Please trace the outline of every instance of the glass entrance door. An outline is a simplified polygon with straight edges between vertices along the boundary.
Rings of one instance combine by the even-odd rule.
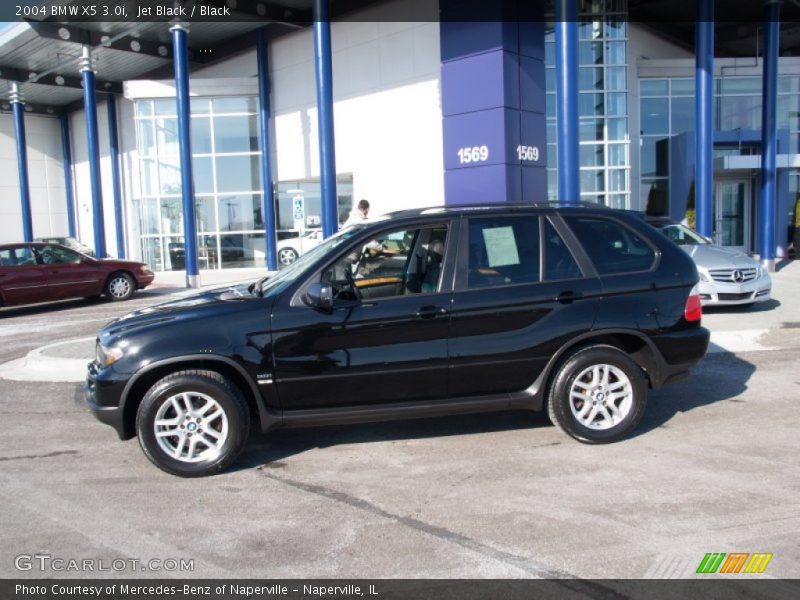
[[[715,185],[715,240],[718,245],[735,248],[746,252],[749,247],[750,217],[750,179],[741,180],[718,180]]]

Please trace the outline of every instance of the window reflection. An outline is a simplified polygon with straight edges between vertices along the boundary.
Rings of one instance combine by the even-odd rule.
[[[235,156],[218,156],[216,160],[217,192],[235,192],[261,189],[260,156],[256,155],[237,155]]]

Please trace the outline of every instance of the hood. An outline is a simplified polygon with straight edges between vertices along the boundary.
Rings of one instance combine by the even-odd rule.
[[[91,257],[100,264],[117,268],[133,268],[146,267],[147,265],[141,262],[108,258],[99,259],[96,257]]]
[[[742,268],[750,268],[757,267],[758,263],[753,259],[747,255],[739,251],[710,244],[702,244],[700,245],[691,245],[681,246],[682,249],[690,255],[698,266],[707,269]]]
[[[169,322],[192,319],[216,310],[226,308],[244,301],[250,301],[260,298],[248,291],[249,284],[241,284],[192,293],[158,304],[133,311],[107,324],[101,332],[101,336],[111,336],[135,329],[153,326],[159,326]]]

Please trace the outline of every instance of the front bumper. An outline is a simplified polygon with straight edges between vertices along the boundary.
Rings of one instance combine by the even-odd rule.
[[[88,407],[96,418],[103,423],[112,426],[116,431],[120,439],[127,439],[131,437],[126,431],[124,419],[124,410],[119,404],[128,376],[114,372],[112,368],[98,369],[96,362],[88,364],[87,379],[83,387],[84,393],[84,399]]]
[[[733,306],[765,301],[771,299],[771,278],[767,275],[742,284],[712,281],[699,283],[699,290],[702,306]]]
[[[147,287],[152,284],[155,278],[155,273],[148,273],[146,274],[141,274],[137,276],[137,289],[143,289]]]

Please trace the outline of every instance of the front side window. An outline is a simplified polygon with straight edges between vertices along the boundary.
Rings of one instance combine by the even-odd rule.
[[[469,253],[467,287],[472,289],[540,282],[539,215],[529,215],[516,217],[487,217],[470,219],[469,228]]]
[[[600,217],[564,216],[566,221],[582,244],[597,270],[602,275],[625,273],[649,270],[653,266],[656,256],[654,251],[642,238],[627,227],[616,221]]]
[[[334,298],[345,301],[364,299],[375,299],[437,292],[441,282],[447,233],[446,226],[420,228],[408,228],[384,232],[355,247],[323,272],[321,281],[332,284]]]
[[[78,253],[60,246],[45,246],[38,249],[41,264],[72,264],[79,263],[81,259]]]

